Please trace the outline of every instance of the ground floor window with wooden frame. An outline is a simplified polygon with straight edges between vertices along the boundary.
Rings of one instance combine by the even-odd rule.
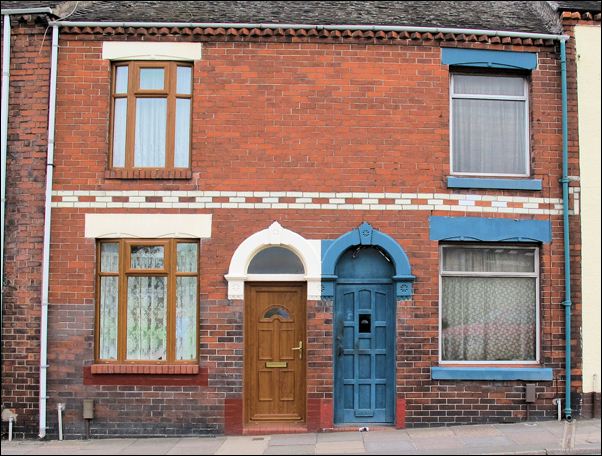
[[[123,239],[99,241],[97,247],[97,293],[95,362],[104,363],[185,364],[198,362],[198,291],[199,287],[198,264],[199,258],[197,241],[180,239],[156,240]]]

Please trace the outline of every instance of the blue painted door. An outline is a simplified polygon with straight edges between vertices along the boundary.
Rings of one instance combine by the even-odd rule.
[[[391,280],[382,279],[371,283],[362,279],[348,280],[343,279],[336,285],[334,350],[335,362],[335,423],[393,423],[395,411],[394,390],[395,380],[395,323],[394,290]]]

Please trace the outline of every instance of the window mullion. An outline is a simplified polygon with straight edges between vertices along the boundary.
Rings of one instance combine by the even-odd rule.
[[[173,63],[169,63],[165,68],[167,83],[167,114],[166,137],[166,168],[173,169],[175,162],[175,138],[176,108],[176,91],[177,75],[175,74],[177,66]]]
[[[168,260],[168,283],[167,298],[168,296],[166,321],[167,327],[167,360],[169,363],[173,363],[175,359],[175,331],[176,319],[175,315],[176,307],[176,277],[175,279],[176,261],[177,253],[175,248],[175,240],[171,239],[168,245],[166,262]]]
[[[136,90],[136,83],[138,71],[138,67],[134,64],[128,64],[128,82],[127,105],[127,118],[126,141],[126,155],[125,166],[130,169],[134,167],[135,134],[136,116],[136,98],[135,94]]]
[[[122,239],[119,243],[119,280],[118,323],[118,361],[123,363],[126,359],[127,329],[127,287],[125,269],[126,255],[125,249],[126,245]]]

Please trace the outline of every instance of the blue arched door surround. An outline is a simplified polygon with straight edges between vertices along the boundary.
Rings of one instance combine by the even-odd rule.
[[[345,234],[328,246],[323,261],[323,285],[327,285],[322,295],[334,297],[334,320],[333,337],[335,386],[334,395],[334,423],[393,423],[395,416],[395,371],[396,297],[402,298],[411,297],[411,285],[413,278],[407,257],[402,248],[390,237],[374,229],[366,222],[359,227]]]
[[[348,232],[333,241],[323,243],[322,278],[322,298],[334,298],[334,288],[337,278],[336,269],[340,256],[350,248],[360,246],[372,246],[383,252],[392,262],[394,269],[393,281],[395,285],[395,296],[399,299],[409,299],[412,295],[412,283],[415,278],[412,274],[408,258],[402,247],[391,237],[375,229],[368,223],[364,222],[359,227]]]

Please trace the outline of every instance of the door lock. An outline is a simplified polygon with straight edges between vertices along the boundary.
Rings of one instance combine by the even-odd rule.
[[[302,359],[303,357],[303,342],[301,341],[299,341],[299,345],[297,347],[293,347],[292,350],[295,351],[299,351],[299,359]]]

